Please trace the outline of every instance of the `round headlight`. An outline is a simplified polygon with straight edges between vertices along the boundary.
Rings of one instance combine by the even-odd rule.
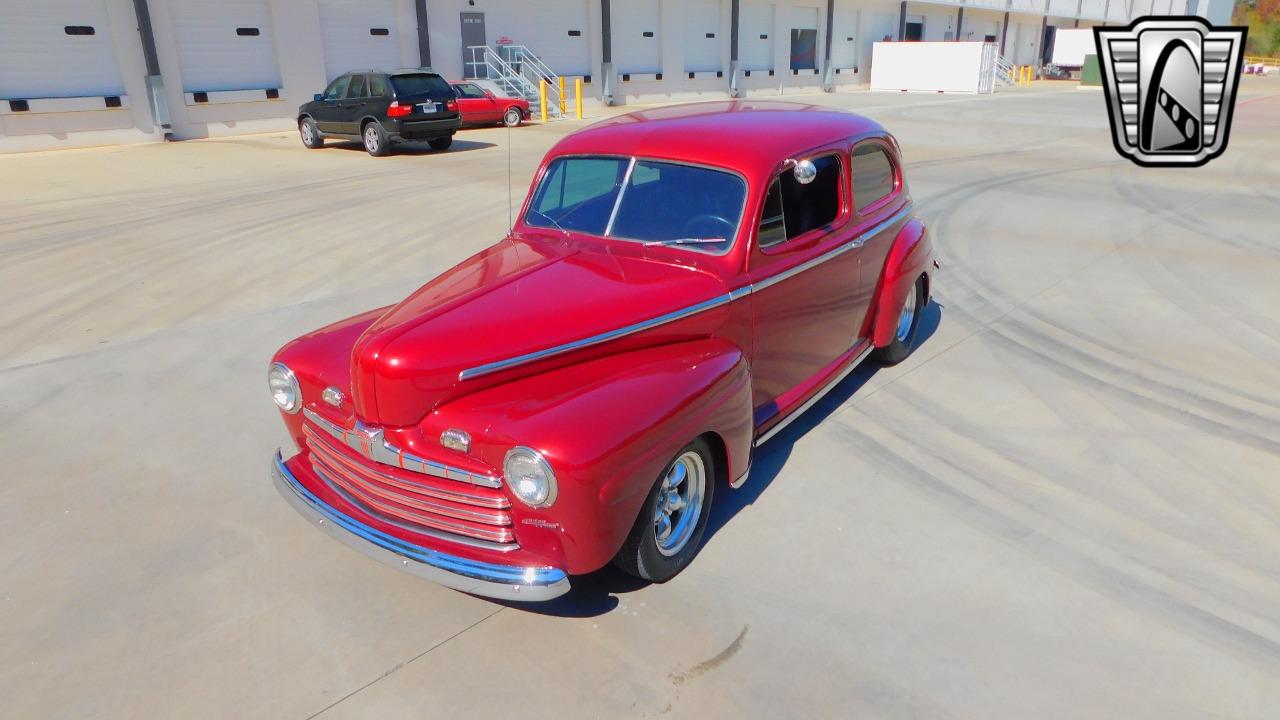
[[[296,413],[301,409],[302,397],[299,385],[295,375],[288,367],[281,363],[275,361],[270,367],[268,375],[268,385],[273,399],[280,409],[288,413]]]
[[[556,485],[554,473],[549,465],[539,452],[528,447],[518,446],[507,452],[504,462],[504,478],[511,492],[524,503],[534,507],[544,507],[552,504],[556,497]]]

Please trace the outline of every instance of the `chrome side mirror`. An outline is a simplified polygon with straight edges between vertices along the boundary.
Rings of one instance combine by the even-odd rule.
[[[814,181],[817,175],[817,169],[815,165],[812,161],[806,159],[797,162],[793,170],[793,175],[799,184],[806,185]]]

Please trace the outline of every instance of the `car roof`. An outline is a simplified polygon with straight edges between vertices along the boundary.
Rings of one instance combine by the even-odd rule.
[[[749,176],[759,172],[763,177],[771,176],[780,161],[821,146],[863,135],[889,135],[882,126],[870,119],[853,113],[822,106],[767,100],[732,100],[696,103],[641,110],[605,120],[566,137],[553,148],[549,155],[598,154],[650,157],[720,166],[737,170]]]

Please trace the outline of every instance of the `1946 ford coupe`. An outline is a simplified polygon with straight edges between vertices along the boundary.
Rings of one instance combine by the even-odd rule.
[[[775,435],[868,357],[892,365],[911,351],[937,263],[925,227],[913,215],[897,143],[881,126],[861,116],[819,107],[775,102],[735,101],[667,107],[619,116],[569,135],[547,153],[509,236],[432,280],[401,303],[344,320],[288,343],[269,368],[269,389],[300,452],[274,461],[275,486],[298,511],[342,541],[381,561],[467,593],[517,600],[547,600],[568,591],[570,575],[592,572],[611,562],[641,578],[661,583],[675,575],[697,554],[715,497],[747,482],[754,448]]]

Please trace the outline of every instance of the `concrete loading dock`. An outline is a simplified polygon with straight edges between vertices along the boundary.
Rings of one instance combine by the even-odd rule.
[[[354,145],[309,153],[289,134],[0,158],[0,450],[7,462],[1,507],[0,688],[12,717],[338,717],[607,716],[1269,717],[1280,694],[1280,534],[1274,525],[1280,430],[1276,136],[1280,104],[1265,79],[1245,79],[1227,155],[1196,171],[1144,171],[1114,154],[1100,95],[1070,91],[967,97],[855,94],[811,98],[871,114],[902,141],[911,189],[944,254],[929,337],[902,367],[860,372],[763,450],[744,492],[720,508],[712,540],[689,570],[665,586],[636,587],[607,572],[575,584],[575,595],[541,611],[492,604],[415,580],[343,549],[300,521],[271,490],[265,461],[285,438],[263,383],[268,353],[301,330],[402,297],[429,277],[501,236],[506,224],[506,130],[467,131],[448,154],[412,153],[373,161]],[[511,132],[517,197],[543,151],[575,125],[569,122]]]

